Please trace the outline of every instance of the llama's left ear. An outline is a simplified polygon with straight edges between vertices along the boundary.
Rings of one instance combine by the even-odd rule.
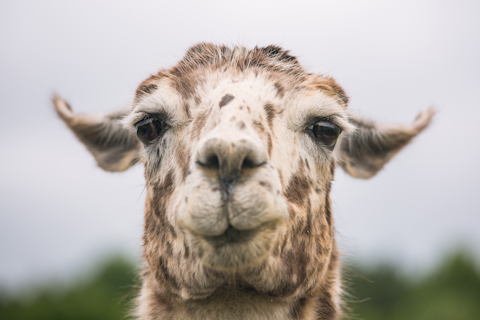
[[[67,103],[62,99],[54,96],[53,101],[56,111],[60,117],[93,155],[99,167],[110,172],[124,171],[130,167],[138,161],[138,155],[140,148],[140,143],[135,134],[124,128],[120,122],[124,117],[130,113],[129,109],[122,110],[103,115],[75,114]]]
[[[382,124],[367,120],[355,115],[350,114],[350,122],[356,126],[357,130],[344,136],[339,139],[336,149],[338,162],[345,171],[355,178],[369,178],[373,176],[398,152],[411,141],[411,140],[428,126],[434,113],[433,109],[429,109],[420,113],[412,124],[405,125],[393,124]]]

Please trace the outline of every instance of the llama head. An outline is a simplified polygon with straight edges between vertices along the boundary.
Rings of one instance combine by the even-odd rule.
[[[124,171],[136,162],[144,163],[147,193],[145,213],[144,256],[147,262],[147,274],[167,292],[186,298],[205,298],[234,275],[246,286],[270,296],[286,298],[299,296],[322,285],[339,286],[328,273],[335,273],[337,262],[329,195],[336,162],[353,177],[368,178],[376,174],[392,156],[428,125],[433,111],[423,111],[412,125],[381,125],[358,117],[347,110],[348,98],[344,91],[332,78],[305,72],[295,57],[275,46],[250,50],[240,47],[230,48],[208,44],[200,44],[191,48],[183,59],[174,68],[163,70],[144,81],[138,88],[131,108],[106,115],[95,116],[74,114],[66,103],[58,97],[54,99],[57,112],[93,155],[99,166],[108,171]]]

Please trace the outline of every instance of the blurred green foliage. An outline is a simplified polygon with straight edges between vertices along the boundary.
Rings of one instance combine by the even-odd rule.
[[[120,257],[114,257],[99,266],[99,271],[92,277],[81,277],[89,280],[78,280],[66,289],[57,284],[53,284],[34,293],[34,298],[9,297],[5,292],[0,294],[0,320],[7,320],[114,320],[124,319],[129,310],[131,300],[134,296],[135,291],[136,268],[131,261]]]
[[[401,320],[480,320],[480,273],[472,256],[464,251],[459,250],[446,258],[441,265],[427,275],[419,275],[412,271],[406,274],[392,265],[379,265],[369,270],[353,266],[350,272],[351,280],[350,292],[354,298],[350,301],[351,319],[380,320]]]
[[[476,320],[480,319],[480,273],[471,255],[459,250],[444,260],[442,264],[428,274],[420,275],[403,271],[393,265],[381,264],[368,269],[352,264],[349,272],[351,297],[349,302],[351,319],[380,320]],[[65,289],[58,289],[58,285],[51,285],[42,289],[37,289],[33,299],[11,296],[0,290],[0,320],[44,320],[96,320],[125,319],[129,309],[129,305],[136,292],[136,268],[131,261],[118,257],[109,260],[100,266],[96,275],[85,280],[79,280]]]

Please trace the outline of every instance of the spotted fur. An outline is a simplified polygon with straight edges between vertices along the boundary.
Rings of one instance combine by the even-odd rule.
[[[143,244],[145,263],[142,286],[135,315],[139,319],[338,319],[341,315],[341,289],[339,256],[335,243],[330,194],[336,162],[352,176],[364,178],[373,176],[397,152],[427,126],[433,113],[428,109],[411,125],[381,125],[362,119],[347,111],[348,97],[333,78],[306,72],[295,57],[276,45],[248,50],[243,47],[229,47],[203,43],[191,48],[176,66],[161,71],[139,84],[131,110],[96,116],[74,114],[66,102],[56,97],[54,103],[58,114],[92,153],[100,166],[108,171],[121,171],[139,161],[144,164],[147,190]],[[308,127],[320,120],[331,122],[343,130],[334,150],[330,150],[312,137]],[[154,117],[167,128],[158,138],[144,146],[135,137],[135,123]]]

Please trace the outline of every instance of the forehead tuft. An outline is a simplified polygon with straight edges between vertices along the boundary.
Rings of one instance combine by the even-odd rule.
[[[307,73],[300,64],[297,58],[291,55],[288,50],[284,50],[278,46],[272,45],[265,47],[256,47],[250,50],[242,46],[229,47],[224,45],[217,45],[209,43],[200,43],[187,50],[186,54],[176,65],[169,69],[164,69],[142,82],[136,92],[136,102],[140,101],[143,97],[156,91],[162,83],[174,88],[186,102],[192,98],[199,104],[201,100],[197,92],[198,86],[207,83],[207,74],[229,72],[233,75],[250,71],[257,77],[259,73],[264,75],[267,79],[271,80],[278,97],[283,98],[287,92],[292,91],[298,92],[305,89],[311,91],[321,91],[336,99],[339,104],[345,107],[348,105],[349,99],[342,87],[339,86],[333,78],[315,74]]]
[[[222,69],[222,67],[237,68],[243,71],[249,68],[259,68],[288,74],[299,75],[303,75],[305,71],[299,63],[296,57],[290,55],[288,51],[273,45],[261,48],[257,47],[251,50],[249,50],[242,46],[235,46],[231,48],[224,45],[216,45],[209,43],[200,43],[190,48],[184,57],[173,69],[177,68],[185,72],[193,72],[199,68],[212,67],[216,69]]]

